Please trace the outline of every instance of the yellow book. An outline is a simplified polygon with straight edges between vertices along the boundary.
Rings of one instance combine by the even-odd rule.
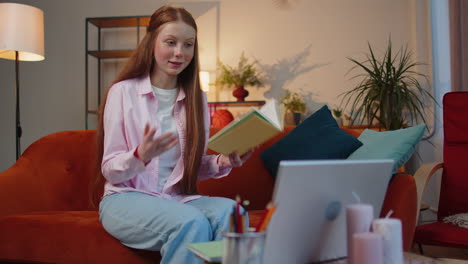
[[[233,121],[210,138],[208,142],[208,148],[225,155],[228,155],[233,152],[237,151],[241,155],[242,155],[252,148],[261,144],[281,132],[284,126],[284,112],[276,100],[272,99],[259,109],[252,109]]]

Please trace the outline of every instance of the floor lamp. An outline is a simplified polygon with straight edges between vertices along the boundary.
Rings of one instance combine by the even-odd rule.
[[[21,153],[20,144],[20,140],[22,133],[20,122],[19,85],[19,61],[39,61],[44,59],[44,29],[43,12],[38,8],[32,6],[14,3],[0,3],[0,58],[15,60],[16,90],[15,89],[16,113],[16,159],[18,159]]]

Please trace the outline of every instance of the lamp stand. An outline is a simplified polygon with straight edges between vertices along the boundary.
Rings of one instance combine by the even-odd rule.
[[[16,104],[16,155],[17,161],[21,153],[20,146],[20,139],[22,135],[22,130],[20,122],[20,111],[19,90],[19,52],[15,50],[15,64],[16,84],[15,98]]]
[[[14,96],[16,107],[15,133],[16,141],[16,160],[18,160],[21,154],[20,139],[22,135],[22,130],[20,122],[20,98],[19,75],[19,64],[20,60],[25,61],[40,61],[44,60],[44,14],[42,10],[36,7],[28,5],[16,3],[2,3],[5,1],[0,1],[0,59],[15,60],[15,67],[16,87]]]

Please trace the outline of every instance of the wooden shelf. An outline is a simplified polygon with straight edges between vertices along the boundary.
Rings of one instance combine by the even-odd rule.
[[[122,27],[130,27],[145,26],[149,26],[150,16],[142,16],[140,17],[120,17],[98,18],[88,18],[87,20],[94,25],[100,28]],[[139,23],[138,25],[138,21],[139,19]]]
[[[211,117],[215,113],[218,107],[259,107],[264,105],[266,101],[240,101],[242,102],[236,101],[221,101],[219,102],[208,102],[208,106],[210,115]]]
[[[100,50],[102,51],[94,50],[90,50],[92,51],[88,51],[88,54],[93,56],[97,58],[103,58],[101,59],[112,58],[126,58],[130,57],[133,51],[131,50]]]
[[[265,104],[265,101],[241,101],[243,102],[235,101],[224,101],[220,102],[208,102],[209,106],[212,107],[242,107],[257,106],[261,106]]]
[[[100,72],[106,67],[107,63],[101,63],[101,60],[116,62],[130,57],[133,53],[134,47],[129,46],[125,47],[114,46],[114,50],[102,49],[102,36],[103,30],[107,32],[114,28],[116,32],[124,31],[125,32],[134,32],[137,44],[141,40],[140,36],[149,24],[151,16],[124,16],[122,17],[94,17],[86,18],[85,23],[85,32],[86,38],[85,43],[85,70],[86,74],[85,85],[85,109],[86,129],[90,128],[90,122],[89,117],[93,116],[92,120],[95,122],[95,117],[99,112],[95,109],[90,109],[90,93],[98,95],[91,100],[96,100],[92,105],[99,105],[101,102],[101,91],[106,88],[102,88],[103,83],[104,75],[108,76],[113,73],[105,71]],[[97,64],[92,63],[92,73],[89,68],[89,60],[95,60],[91,56],[97,60]],[[90,50],[89,42],[94,42],[93,49],[95,50]],[[98,78],[89,78],[90,73],[91,75]],[[89,85],[92,79],[93,85]]]

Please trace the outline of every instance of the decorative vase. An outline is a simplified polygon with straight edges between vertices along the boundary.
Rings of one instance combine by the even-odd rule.
[[[247,97],[249,93],[247,90],[245,90],[243,85],[237,85],[235,90],[233,91],[232,95],[237,98],[237,101],[240,102],[245,101],[245,97]]]
[[[293,114],[294,123],[296,126],[299,125],[299,124],[301,120],[301,113],[295,112]]]

